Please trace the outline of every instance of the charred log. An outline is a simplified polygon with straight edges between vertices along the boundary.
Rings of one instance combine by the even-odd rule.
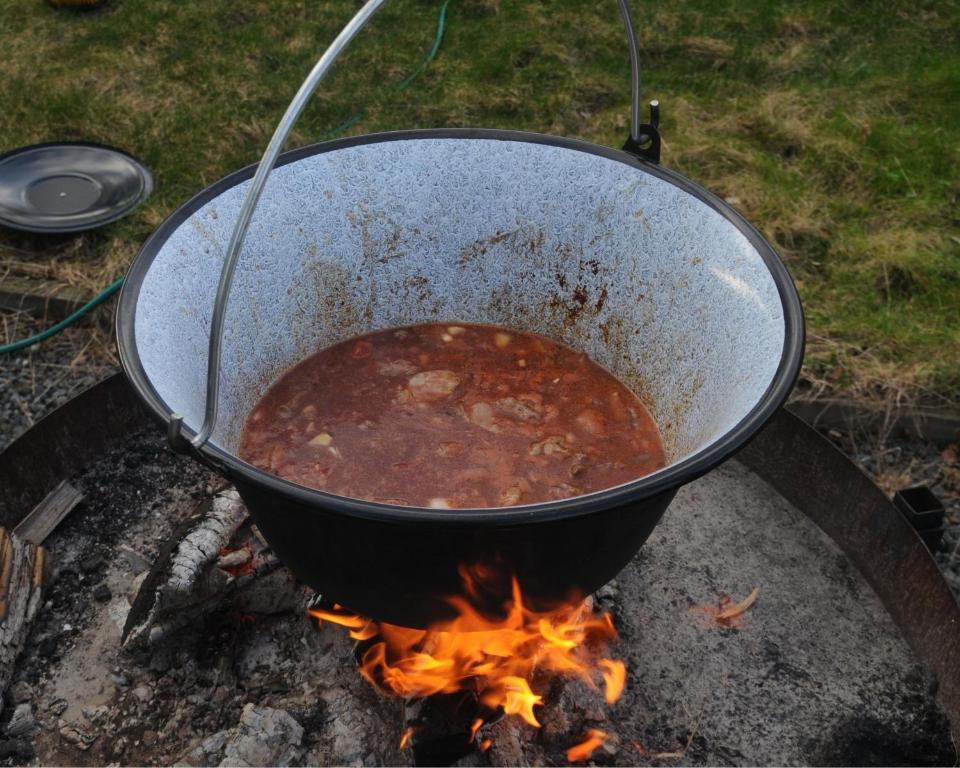
[[[229,489],[218,493],[209,501],[202,503],[195,514],[176,530],[137,589],[123,632],[122,643],[125,650],[135,650],[156,645],[175,632],[203,620],[216,610],[236,600],[235,609],[251,612],[271,613],[298,607],[301,596],[289,572],[277,570],[280,564],[248,521],[248,513],[235,490]],[[264,589],[264,594],[254,594],[245,589],[257,580]]]
[[[44,548],[22,539],[15,534],[8,534],[4,528],[0,528],[0,695],[6,690],[15,669],[15,662],[22,649],[32,622],[42,604],[43,585],[46,555]]]

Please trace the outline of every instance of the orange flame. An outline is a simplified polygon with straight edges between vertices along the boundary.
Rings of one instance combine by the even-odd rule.
[[[598,678],[603,680],[605,700],[612,705],[622,694],[626,677],[624,662],[601,658],[606,645],[617,636],[610,614],[597,615],[586,601],[541,613],[525,607],[518,581],[512,580],[512,597],[504,607],[505,617],[494,619],[482,614],[468,599],[450,598],[458,616],[423,630],[375,622],[344,611],[310,610],[315,618],[348,628],[352,638],[371,642],[361,658],[360,673],[376,688],[408,699],[470,689],[478,692],[480,703],[491,710],[502,709],[506,715],[516,715],[532,726],[541,727],[534,709],[543,705],[543,697],[532,686],[545,687],[549,675],[576,675],[596,691]],[[476,600],[484,572],[476,569],[473,573],[463,572],[467,596]],[[478,718],[471,727],[471,742],[484,721]]]
[[[602,671],[602,675],[605,682],[605,699],[609,705],[616,702],[621,695],[625,685],[626,675],[626,668],[623,662],[618,660],[602,659],[599,663]]]
[[[603,746],[607,738],[607,734],[600,730],[590,728],[587,732],[587,738],[580,743],[568,749],[567,754],[568,761],[572,763],[585,761],[598,749]]]
[[[410,743],[413,733],[412,727],[407,727],[402,736],[398,747],[402,750]]]

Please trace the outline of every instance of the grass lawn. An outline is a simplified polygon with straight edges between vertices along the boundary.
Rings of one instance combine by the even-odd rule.
[[[808,393],[843,392],[861,396],[960,399],[960,3],[955,1],[679,0],[669,4],[634,0],[644,70],[644,96],[661,98],[664,163],[727,197],[777,245],[800,287],[810,327],[805,379]],[[143,240],[175,207],[217,178],[258,158],[291,95],[326,44],[359,5],[355,0],[202,0],[112,0],[106,10],[90,13],[56,12],[40,0],[0,0],[0,150],[52,139],[92,139],[125,148],[153,168],[158,186],[152,199],[125,221],[79,238],[41,240],[10,233],[0,234],[0,274],[36,275],[95,289],[120,276]],[[298,125],[293,144],[315,142],[365,108],[364,115],[346,133],[433,126],[488,126],[545,131],[619,147],[627,133],[629,67],[614,0],[451,0],[442,51],[413,86],[402,92],[393,87],[418,65],[432,44],[441,0],[391,0],[347,52]]]

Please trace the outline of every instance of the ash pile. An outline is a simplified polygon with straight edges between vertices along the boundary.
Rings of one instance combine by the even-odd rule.
[[[934,698],[935,687],[866,583],[824,534],[734,463],[685,488],[645,548],[619,577],[593,598],[596,609],[615,615],[619,636],[613,647],[628,669],[623,696],[609,707],[584,680],[558,677],[536,681],[538,729],[516,716],[490,716],[471,734],[478,713],[476,691],[408,700],[383,695],[358,674],[358,642],[343,628],[308,616],[320,599],[277,561],[233,491],[202,469],[174,455],[153,434],[141,434],[70,482],[78,494],[58,507],[62,519],[41,544],[25,546],[7,593],[8,617],[19,616],[18,631],[3,636],[20,655],[5,667],[0,759],[3,764],[178,765],[562,765],[574,762],[602,765],[761,764],[951,764],[956,759],[947,719]]]

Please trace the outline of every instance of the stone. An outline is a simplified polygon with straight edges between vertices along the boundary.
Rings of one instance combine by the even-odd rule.
[[[58,730],[63,739],[80,749],[85,751],[97,737],[88,735],[69,725],[64,725]]]
[[[103,705],[94,707],[92,706],[82,707],[82,714],[90,723],[95,724],[102,722],[105,718],[109,711],[107,706]]]
[[[149,687],[141,684],[132,690],[132,695],[137,699],[140,704],[147,704],[154,697]]]

